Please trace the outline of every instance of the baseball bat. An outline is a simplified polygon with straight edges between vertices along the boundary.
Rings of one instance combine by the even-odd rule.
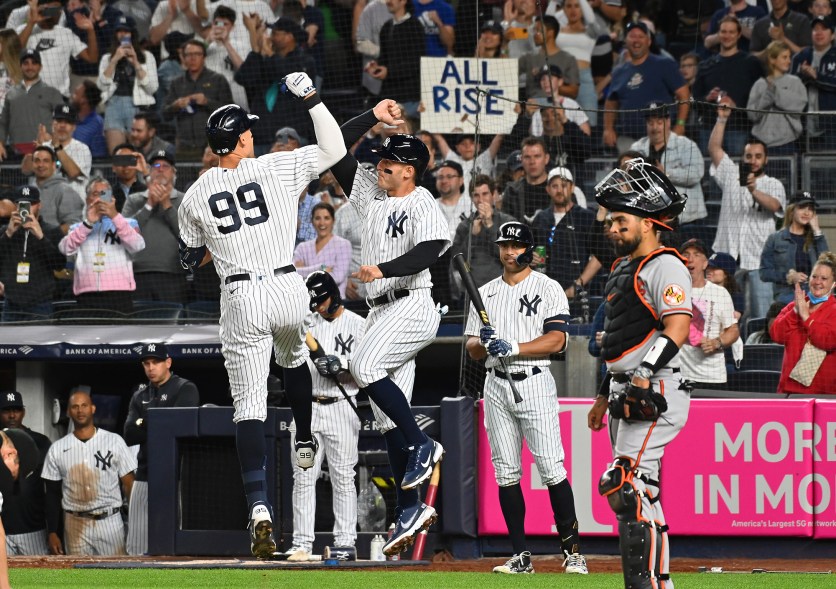
[[[424,503],[430,507],[434,507],[436,499],[438,487],[440,479],[440,469],[441,465],[440,462],[434,466],[428,487]],[[413,549],[412,560],[418,561],[422,560],[425,543],[428,532],[428,529],[423,529],[416,537]]]
[[[479,316],[483,326],[491,326],[490,320],[486,311],[484,303],[473,279],[470,268],[464,257],[464,254],[460,253],[453,256],[453,262],[462,279],[462,283],[468,294]],[[498,357],[499,361],[506,375],[516,403],[521,403],[523,400],[514,382],[511,377],[506,358]]]
[[[325,356],[324,350],[311,332],[306,332],[306,344],[310,351],[312,360],[314,359]],[[335,375],[332,379],[360,421],[362,427],[366,427],[366,419],[360,414],[358,409]]]

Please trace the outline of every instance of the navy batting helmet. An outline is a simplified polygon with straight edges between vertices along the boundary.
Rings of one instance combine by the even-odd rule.
[[[216,109],[209,117],[206,124],[206,134],[208,143],[213,152],[218,155],[224,155],[232,152],[237,144],[239,136],[248,130],[258,121],[259,117],[251,114],[236,104],[229,104]]]
[[[330,297],[331,301],[327,311],[328,314],[334,314],[342,303],[340,292],[338,287],[332,276],[327,271],[315,271],[308,276],[306,283],[310,297],[310,308],[313,312]]]
[[[516,242],[521,243],[527,246],[525,252],[517,257],[517,263],[522,266],[530,264],[533,258],[534,242],[533,234],[528,226],[522,223],[514,221],[509,221],[500,226],[498,237],[494,243],[511,242]]]
[[[600,205],[611,211],[624,212],[638,216],[652,219],[663,229],[672,230],[668,223],[682,212],[687,201],[687,196],[679,193],[669,179],[661,170],[641,159],[637,158],[624,163],[625,169],[616,168],[595,186],[595,198]]]
[[[381,156],[381,158],[411,165],[416,169],[416,183],[421,179],[427,167],[430,157],[427,147],[419,137],[407,134],[397,134],[385,139],[379,148],[372,149],[372,152]]]

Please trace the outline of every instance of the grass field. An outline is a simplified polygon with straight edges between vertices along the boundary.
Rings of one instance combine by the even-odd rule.
[[[524,587],[528,589],[552,589],[558,585],[575,589],[619,589],[624,586],[621,574],[593,574],[585,577],[554,574],[542,574],[511,576],[482,573],[401,572],[395,571],[318,571],[174,570],[138,569],[128,570],[54,569],[20,568],[9,571],[13,589],[28,589],[58,587],[133,589],[208,587],[254,589],[292,587],[296,589],[473,589],[507,589],[511,587]],[[769,589],[803,589],[833,588],[836,584],[836,578],[832,575],[797,574],[712,574],[684,573],[673,576],[678,589],[741,589],[746,588]]]

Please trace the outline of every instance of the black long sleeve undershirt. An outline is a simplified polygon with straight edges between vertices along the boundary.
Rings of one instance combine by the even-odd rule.
[[[409,276],[415,274],[428,268],[437,260],[445,244],[445,240],[433,240],[418,243],[416,246],[404,254],[390,261],[379,264],[377,265],[385,278]]]
[[[345,146],[348,150],[355,143],[367,132],[379,122],[371,109],[345,122],[341,127]],[[346,198],[350,197],[358,163],[349,151],[331,170],[340,186],[343,188]]]
[[[57,533],[60,529],[61,509],[62,489],[62,485],[61,481],[44,480],[46,492],[45,508],[47,523],[47,529],[49,533]]]

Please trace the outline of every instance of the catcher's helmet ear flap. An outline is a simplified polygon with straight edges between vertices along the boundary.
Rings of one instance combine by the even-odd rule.
[[[683,211],[688,197],[679,193],[665,174],[650,163],[638,158],[625,162],[624,169],[616,168],[595,186],[595,198],[600,205],[613,212],[624,212],[638,216],[653,219],[663,229],[672,229],[667,225]]]
[[[494,243],[499,243],[512,241],[526,245],[526,249],[523,253],[518,255],[516,261],[518,265],[523,266],[530,264],[533,260],[534,240],[533,235],[529,227],[522,223],[514,221],[504,223],[500,228],[498,236]]]
[[[332,276],[327,271],[315,271],[308,276],[306,283],[310,297],[309,307],[311,311],[315,311],[323,303],[330,298],[331,301],[327,310],[327,314],[333,314],[341,306],[342,302],[340,292],[338,287]]]
[[[205,131],[208,143],[213,152],[218,155],[224,155],[234,151],[239,137],[249,129],[259,120],[258,116],[249,114],[240,106],[233,104],[229,104],[216,109],[207,119]]]
[[[427,167],[430,157],[429,151],[426,146],[420,138],[414,135],[404,134],[396,134],[385,139],[379,148],[375,148],[370,151],[379,155],[384,159],[408,164],[414,167],[416,171],[415,180],[416,184],[419,183]]]

